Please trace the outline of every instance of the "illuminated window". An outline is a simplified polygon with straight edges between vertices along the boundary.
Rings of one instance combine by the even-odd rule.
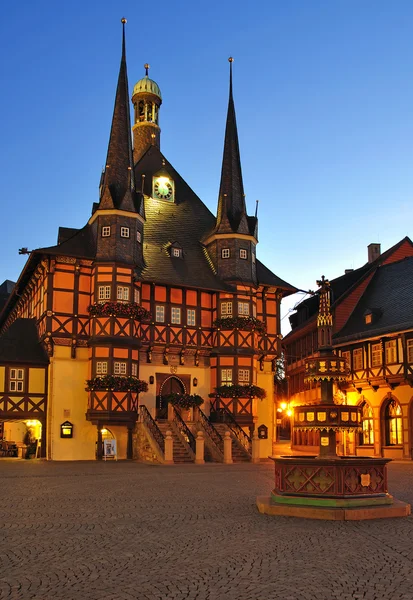
[[[100,361],[96,363],[96,373],[97,375],[106,374],[108,373],[108,363],[105,361]]]
[[[365,324],[371,324],[373,320],[373,316],[372,313],[368,313],[366,314],[365,315]]]
[[[14,369],[10,369],[9,376],[9,391],[14,392],[22,392],[24,385],[24,369],[16,369],[12,368]]]
[[[130,236],[130,231],[129,227],[121,227],[120,229],[120,233],[121,237],[125,238],[129,238]]]
[[[247,369],[239,369],[238,372],[238,379],[239,383],[249,383],[250,379],[250,371]]]
[[[106,300],[110,300],[111,296],[111,286],[107,285],[103,286],[99,286],[98,289],[98,298],[99,302],[103,302]]]
[[[367,402],[364,401],[362,405],[362,426],[361,443],[365,445],[373,445],[374,441],[373,413],[372,409]]]
[[[247,250],[243,249],[240,249],[239,254],[241,259],[247,259]]]
[[[347,366],[347,367],[351,369],[351,360],[350,351],[342,351],[341,353],[341,357],[346,360]]]
[[[181,257],[181,249],[179,248],[172,248],[172,256],[175,257]]]
[[[358,348],[353,351],[353,370],[355,371],[363,369],[363,350],[362,348]]]
[[[110,226],[105,226],[103,227],[102,228],[102,237],[109,237],[111,233],[111,229]]]
[[[221,369],[221,384],[226,385],[232,385],[232,369]]]
[[[402,413],[400,404],[393,398],[386,407],[385,415],[386,435],[386,445],[402,445],[403,440],[402,435]]]
[[[165,320],[165,307],[160,305],[157,305],[155,311],[155,320],[158,322],[164,322]]]
[[[131,372],[132,376],[137,377],[138,370],[138,366],[137,363],[132,363]]]
[[[385,342],[385,354],[386,364],[396,363],[397,361],[397,344],[396,340],[392,340]]]
[[[174,324],[180,324],[181,322],[181,309],[177,307],[172,307],[171,312],[171,323]]]
[[[381,343],[371,344],[371,366],[373,367],[378,366],[382,364],[382,347]]]
[[[195,326],[196,322],[196,313],[195,309],[188,309],[187,312],[187,325],[191,326]]]
[[[223,248],[221,252],[221,257],[224,259],[226,259],[230,257],[230,249],[226,248]]]
[[[407,339],[407,344],[406,348],[407,352],[407,360],[409,363],[413,363],[413,339],[409,339],[408,341]]]
[[[140,303],[140,290],[138,288],[134,288],[134,302],[138,304]]]
[[[142,235],[140,231],[137,231],[137,242],[140,243],[141,243],[142,239]]]
[[[240,315],[249,316],[250,312],[249,305],[249,303],[245,302],[238,302],[238,314]]]
[[[232,302],[222,302],[221,305],[221,317],[232,316]]]
[[[114,374],[117,375],[126,375],[127,370],[127,366],[126,362],[114,362]]]
[[[123,286],[117,286],[117,300],[121,302],[125,302],[129,301],[129,287]]]

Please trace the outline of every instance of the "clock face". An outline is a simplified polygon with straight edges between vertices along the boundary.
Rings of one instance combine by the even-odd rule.
[[[154,192],[154,197],[160,199],[165,200],[169,200],[169,201],[173,200],[173,186],[170,180],[165,177],[159,177],[154,180],[154,184],[153,188]]]

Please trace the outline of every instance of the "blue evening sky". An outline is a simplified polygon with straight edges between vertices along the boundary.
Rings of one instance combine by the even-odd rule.
[[[259,199],[259,258],[278,275],[301,289],[313,288],[321,273],[332,278],[367,261],[367,244],[380,241],[383,251],[410,233],[413,184],[413,102],[412,51],[413,7],[411,0],[278,0],[255,2],[243,0],[159,0],[152,2],[72,0],[66,3],[22,1],[2,6],[0,26],[2,92],[0,96],[1,134],[1,184],[2,219],[0,280],[17,279],[27,257],[18,256],[18,247],[32,248],[56,244],[57,226],[82,227],[90,216],[92,203],[97,200],[100,171],[105,162],[121,48],[121,16],[127,16],[127,56],[130,88],[144,74],[143,63],[151,63],[150,76],[159,83],[163,96],[161,112],[161,150],[211,210],[216,211],[228,93],[228,56],[234,56],[234,92],[246,198],[250,215]],[[284,314],[299,296],[284,302]]]

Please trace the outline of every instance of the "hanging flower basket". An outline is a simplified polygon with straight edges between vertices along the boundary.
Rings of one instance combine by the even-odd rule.
[[[266,333],[266,327],[264,323],[254,317],[248,316],[238,316],[236,317],[224,317],[216,319],[213,324],[216,328],[221,329],[236,329],[250,331],[256,331],[259,333]]]
[[[151,319],[151,313],[136,303],[110,302],[106,302],[104,303],[95,303],[89,306],[89,314],[96,317],[109,316],[115,316],[127,318],[133,318],[140,321],[147,321]]]
[[[130,391],[135,393],[146,392],[148,389],[148,385],[146,381],[138,379],[137,377],[129,376],[120,376],[107,375],[100,377],[96,377],[86,381],[86,391],[110,390],[111,391]]]
[[[216,393],[209,394],[209,397],[214,397],[219,396],[225,398],[237,398],[256,397],[260,399],[264,399],[266,397],[266,393],[265,389],[251,384],[243,385],[237,384],[232,385],[224,385],[214,388]]]
[[[166,396],[165,398],[168,403],[170,403],[177,408],[187,410],[197,407],[201,406],[204,401],[202,397],[196,394],[184,394],[174,393]]]

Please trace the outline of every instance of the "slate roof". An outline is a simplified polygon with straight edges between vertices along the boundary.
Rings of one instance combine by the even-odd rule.
[[[0,338],[0,363],[8,362],[17,363],[48,364],[49,360],[46,352],[38,337],[35,319],[21,318],[13,322],[9,328]]]
[[[143,280],[216,290],[233,290],[233,287],[225,283],[217,277],[205,247],[202,242],[215,228],[215,217],[156,147],[152,145],[135,167],[136,182],[140,182],[145,173],[144,189],[146,222],[144,228],[144,258],[146,266],[142,273]],[[167,172],[174,181],[176,202],[170,203],[152,198],[152,177],[162,170]],[[260,283],[283,288],[291,294],[297,289],[279,278],[257,260],[257,275]],[[183,259],[171,258],[167,248],[169,244],[175,242],[183,249]]]
[[[5,280],[0,286],[0,313],[3,308],[7,302],[9,297],[13,290],[16,283],[10,280]]]
[[[413,328],[413,256],[397,262],[379,266],[344,327],[333,336],[335,343],[366,338],[411,328]],[[373,310],[373,320],[372,324],[366,324],[364,314],[369,310]]]
[[[33,253],[40,254],[62,255],[90,259],[94,259],[96,254],[96,241],[93,235],[91,226],[87,225],[79,230],[68,228],[58,228],[61,230],[74,231],[75,233],[69,238],[57,245],[53,246],[36,249]]]

